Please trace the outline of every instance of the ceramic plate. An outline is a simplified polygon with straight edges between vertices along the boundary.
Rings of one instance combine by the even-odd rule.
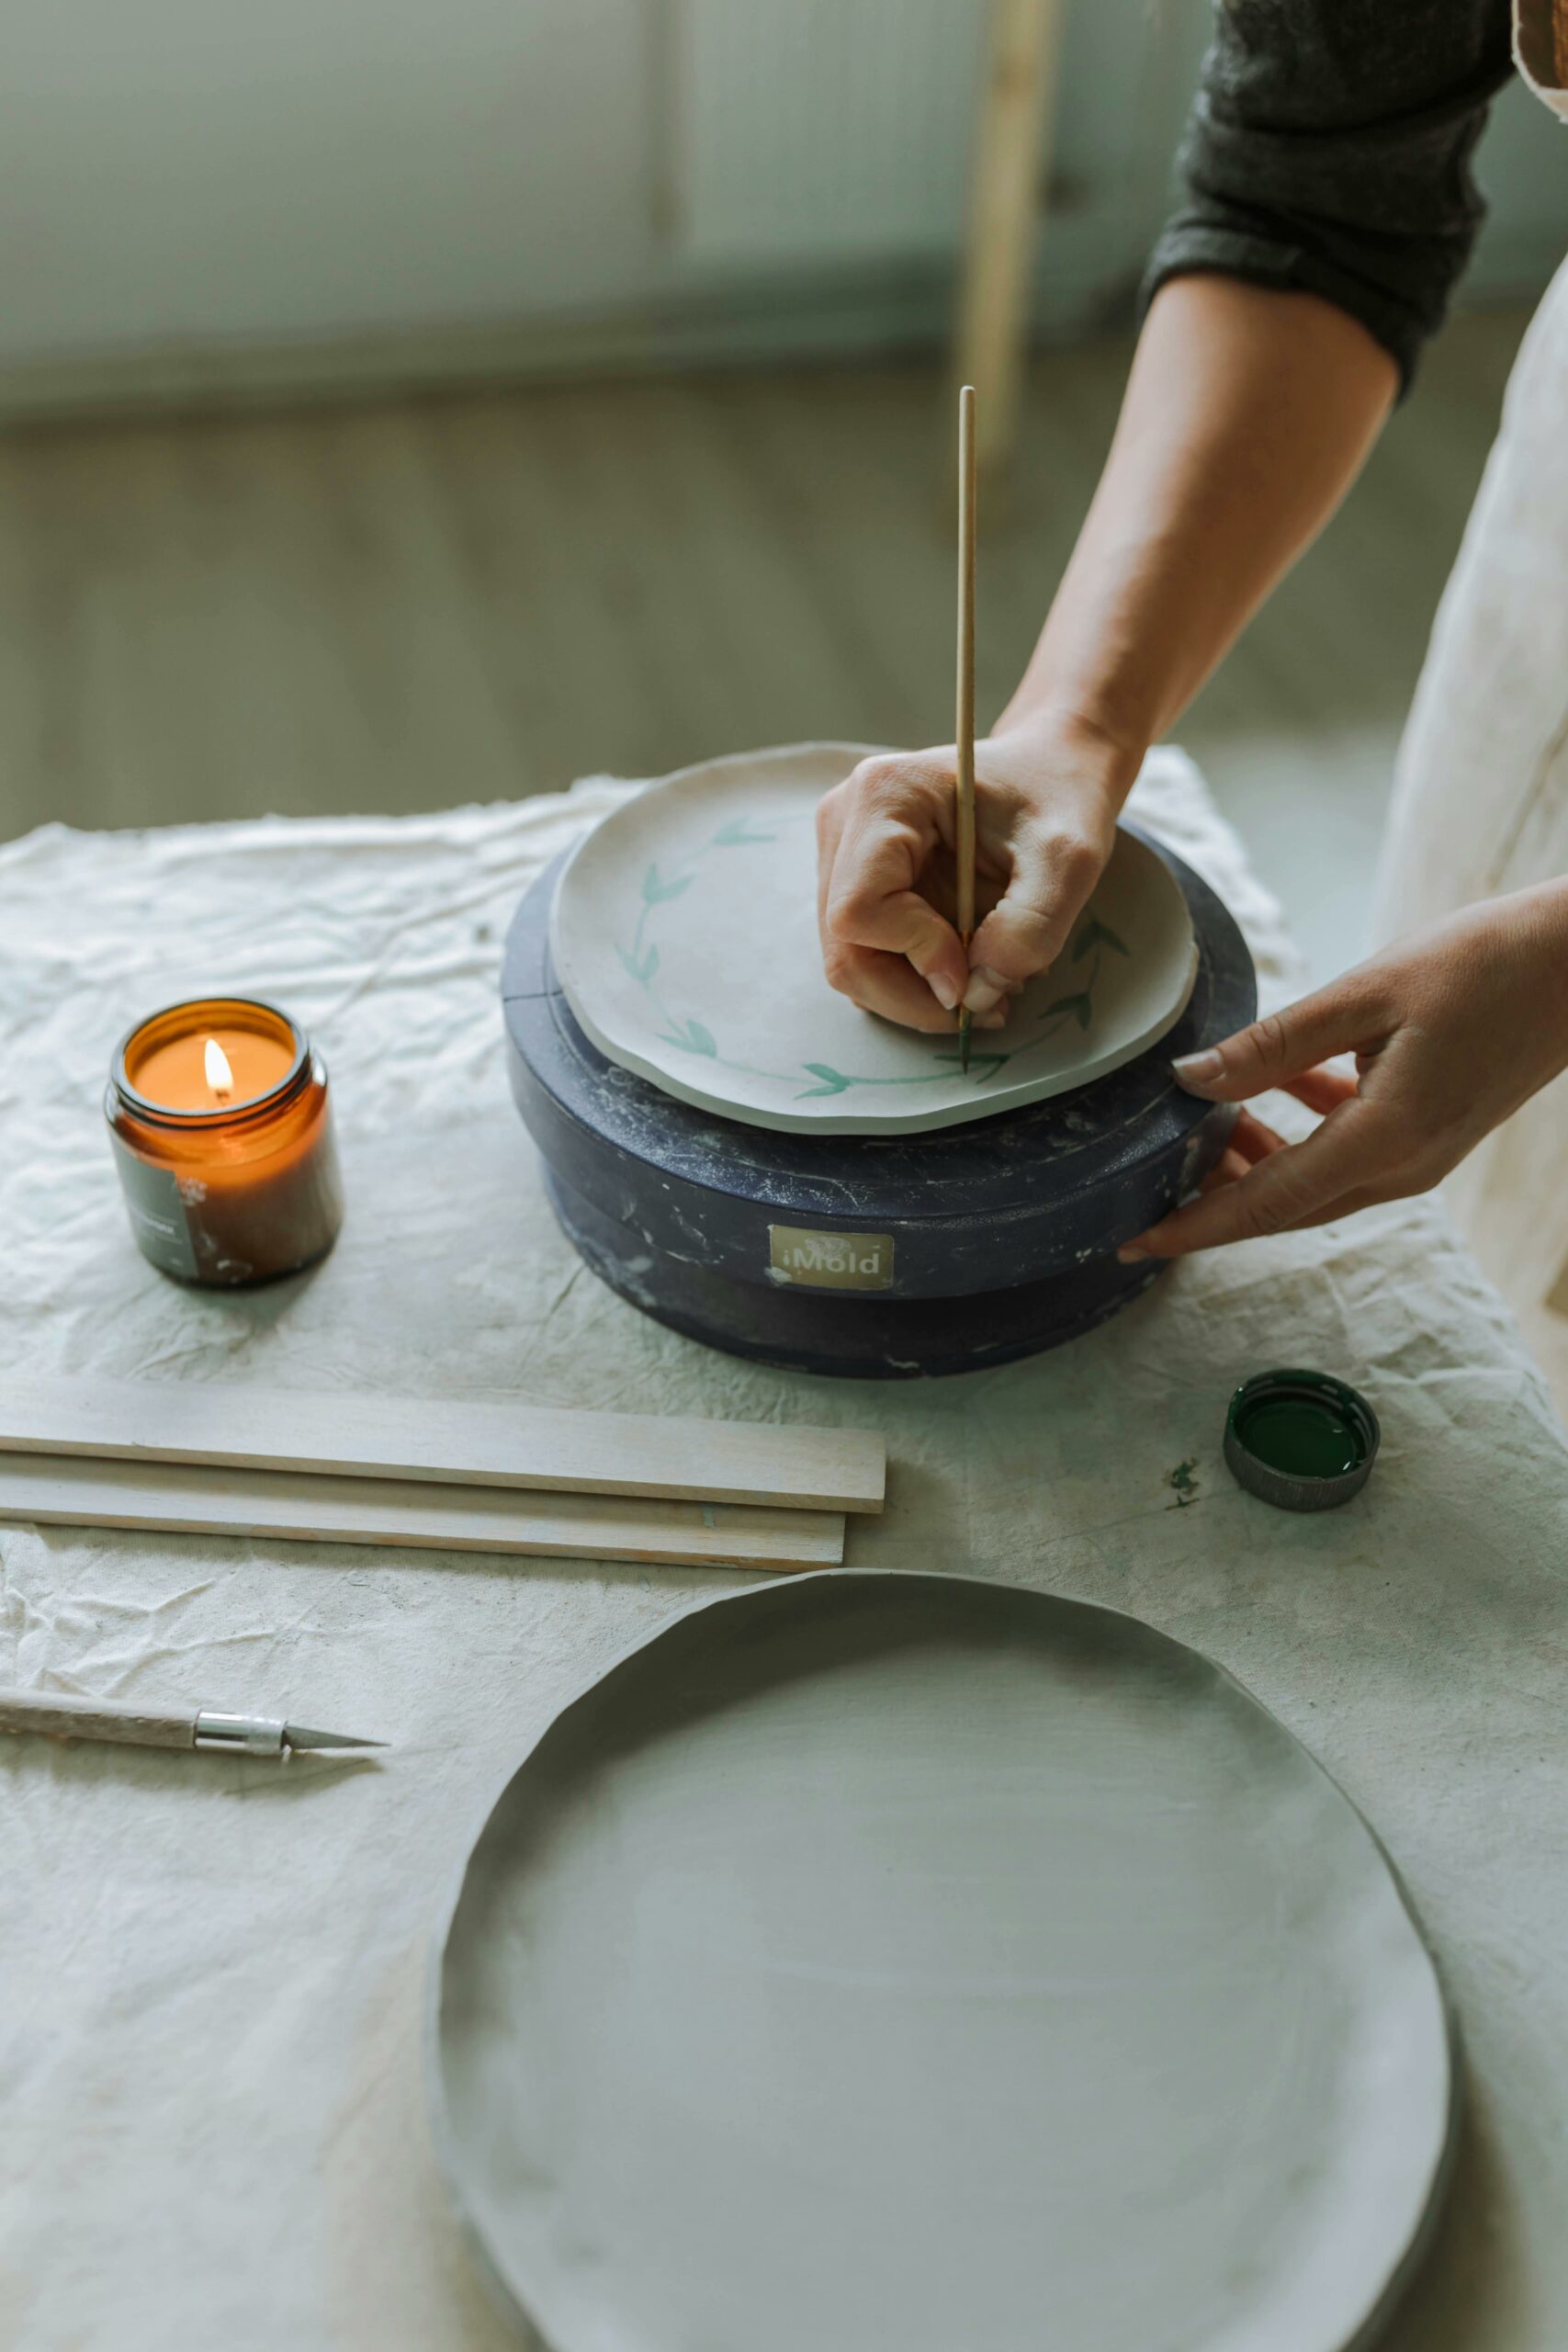
[[[471,1855],[433,1972],[432,2061],[438,2143],[457,2193],[503,2294],[562,2352],[1340,2352],[1369,2343],[1410,2267],[1445,2169],[1452,2096],[1449,2021],[1432,1963],[1386,1857],[1347,1799],[1280,1723],[1209,1660],[1124,1615],[1020,1589],[953,1577],[843,1570],[700,1603],[666,1625],[560,1713],[509,1782]]]
[[[565,996],[581,1027],[609,1057],[691,1104],[775,1131],[908,1134],[957,1124],[1076,1088],[1132,1060],[1176,1023],[1196,980],[1197,951],[1190,913],[1176,878],[1149,844],[1123,829],[1100,885],[1056,966],[1025,990],[1004,1030],[975,1032],[970,1072],[961,1072],[954,1036],[922,1036],[861,1011],[829,987],[822,972],[816,916],[815,805],[863,755],[854,746],[808,745],[712,762],[649,786],[587,835],[564,869],[552,913],[551,953]]]

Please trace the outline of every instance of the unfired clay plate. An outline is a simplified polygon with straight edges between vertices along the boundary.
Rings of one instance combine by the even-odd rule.
[[[433,1974],[433,2086],[443,2159],[497,2282],[559,2352],[1339,2352],[1369,2343],[1404,2281],[1444,2176],[1452,2095],[1449,2018],[1431,1961],[1382,1850],[1345,1796],[1276,1719],[1208,1659],[1124,1615],[1012,1587],[940,1576],[839,1571],[754,1589],[691,1609],[619,1662],[555,1719],[502,1793],[469,1860]]]
[[[578,1023],[610,1058],[694,1105],[773,1130],[828,1133],[909,1133],[948,1126],[1081,1086],[1143,1053],[1180,1018],[1196,978],[1197,950],[1188,906],[1173,876],[1153,848],[1123,830],[1101,883],[1056,966],[1024,990],[1005,1029],[976,1032],[969,1073],[961,1071],[955,1036],[922,1035],[866,1013],[832,989],[823,975],[816,917],[815,805],[863,756],[854,746],[807,745],[706,763],[654,784],[610,815],[581,842],[563,872],[552,911],[551,945],[557,974]]]

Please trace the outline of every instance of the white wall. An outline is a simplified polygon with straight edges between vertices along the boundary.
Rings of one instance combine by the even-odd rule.
[[[380,335],[576,319],[637,320],[702,299],[722,347],[728,292],[773,303],[773,348],[939,328],[959,225],[985,0],[8,0],[0,31],[0,374],[162,349],[241,355]],[[1208,0],[1077,0],[1069,8],[1054,158],[1054,203],[1042,258],[1043,311],[1057,325],[1104,315],[1126,298],[1163,207],[1169,161],[1208,21]],[[1497,205],[1476,274],[1482,288],[1537,285],[1568,240],[1568,135],[1520,90],[1503,105],[1483,164]],[[849,269],[913,288],[880,312],[871,294],[825,314],[801,290]]]
[[[0,356],[170,338],[311,336],[626,298],[645,278],[649,248],[647,17],[640,0],[6,0],[0,57]]]

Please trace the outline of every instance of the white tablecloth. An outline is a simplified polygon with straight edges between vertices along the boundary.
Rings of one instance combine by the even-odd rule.
[[[886,1519],[852,1530],[853,1562],[966,1568],[1124,1606],[1223,1660],[1304,1739],[1372,1819],[1412,1889],[1452,1985],[1469,2044],[1473,2096],[1451,2213],[1427,2278],[1391,2341],[1426,2352],[1538,2352],[1568,2343],[1568,1455],[1542,1388],[1497,1302],[1430,1203],[1193,1263],[1066,1352],[947,1383],[875,1387],[779,1374],[701,1351],[614,1299],[558,1238],[504,1083],[496,982],[502,932],[525,884],[615,788],[595,784],[577,796],[405,821],[273,822],[100,837],[50,828],[0,851],[0,1320],[6,1370],[466,1395],[883,1427],[894,1464]],[[712,1575],[114,1532],[0,1529],[0,1681],[278,1713],[393,1739],[380,1767],[256,1763],[0,1741],[0,2345],[37,2352],[163,2352],[172,2344],[468,2352],[513,2341],[483,2301],[432,2165],[422,2100],[419,2009],[433,1914],[489,1800],[560,1698]],[[351,1207],[337,1251],[313,1276],[247,1295],[194,1295],[158,1277],[132,1249],[100,1120],[109,1049],[134,1014],[206,986],[268,994],[297,1012],[329,1059]],[[1303,1361],[1363,1384],[1384,1417],[1385,1452],[1368,1494],[1339,1514],[1292,1519],[1241,1495],[1218,1459],[1226,1394],[1260,1365]],[[1168,761],[1140,788],[1143,812],[1216,882],[1246,922],[1275,997],[1291,978],[1280,922],[1190,772]],[[1188,1462],[1197,1492],[1182,1504],[1171,1475]]]

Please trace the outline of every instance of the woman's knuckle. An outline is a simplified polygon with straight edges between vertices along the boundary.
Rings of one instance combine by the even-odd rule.
[[[1056,831],[1047,842],[1046,864],[1058,886],[1069,890],[1089,889],[1099,878],[1103,865],[1095,844],[1083,834],[1067,831]]]
[[[868,924],[873,921],[881,903],[879,893],[850,876],[829,897],[826,913],[826,926],[832,938],[852,944],[863,944]]]
[[[920,764],[906,756],[876,753],[861,762],[852,773],[843,789],[859,804],[880,805],[888,799],[903,797],[921,777]]]
[[[1277,1188],[1253,1197],[1247,1197],[1244,1189],[1238,1188],[1235,1208],[1239,1238],[1246,1239],[1267,1238],[1282,1231],[1296,1214],[1294,1204],[1288,1193]]]
[[[1043,966],[1053,931],[1049,918],[1042,910],[1024,905],[1009,907],[998,928],[986,938],[986,958],[1010,987],[1020,987]]]
[[[889,764],[882,770],[868,787],[865,795],[866,804],[875,814],[891,819],[900,818],[922,802],[930,794],[931,781],[929,774],[911,763]]]
[[[1262,1060],[1270,1065],[1284,1062],[1289,1051],[1289,1035],[1284,1022],[1277,1012],[1263,1014],[1253,1025],[1252,1039]]]

